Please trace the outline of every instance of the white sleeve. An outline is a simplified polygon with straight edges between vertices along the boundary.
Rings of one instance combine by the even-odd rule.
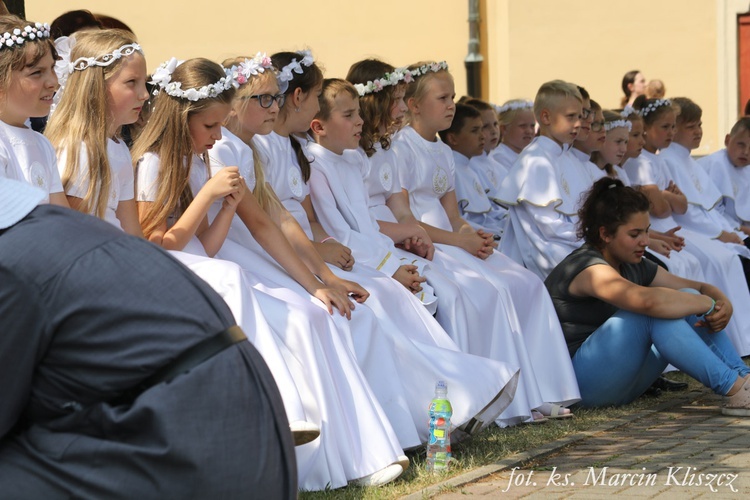
[[[140,202],[153,202],[156,200],[158,188],[159,163],[159,159],[157,155],[147,153],[144,157],[140,159],[137,165],[136,182],[136,199]]]
[[[318,219],[326,232],[342,244],[350,248],[357,263],[374,268],[391,277],[401,265],[399,258],[389,249],[381,248],[373,243],[372,239],[352,229],[338,210],[333,193],[324,174],[316,168],[312,168],[309,183],[311,200]]]
[[[555,266],[580,245],[576,232],[575,224],[566,216],[556,211],[552,205],[541,207],[522,202],[510,208],[510,212],[514,215],[512,220],[515,228],[515,236],[522,251],[524,261],[531,259],[535,267],[545,276],[549,274]]]
[[[46,162],[45,167],[48,171],[49,175],[49,193],[51,194],[63,192],[63,189],[54,148],[47,138],[42,135],[37,133],[39,139],[40,147],[43,151],[46,158]]]
[[[69,184],[65,192],[66,195],[82,199],[84,199],[89,187],[89,171],[87,149],[84,143],[80,144],[79,161],[70,180]],[[57,159],[57,164],[59,176],[62,177],[66,168],[68,149],[66,148],[59,153]]]

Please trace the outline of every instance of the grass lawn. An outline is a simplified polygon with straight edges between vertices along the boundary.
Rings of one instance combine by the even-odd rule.
[[[503,429],[494,426],[471,438],[452,447],[453,456],[455,460],[450,471],[442,474],[431,474],[424,470],[424,450],[416,450],[407,454],[411,461],[411,467],[396,481],[381,488],[364,488],[350,487],[319,492],[303,492],[299,495],[302,500],[355,499],[393,499],[416,492],[426,487],[467,472],[473,469],[496,462],[517,453],[526,451],[566,436],[591,429],[610,420],[632,414],[658,405],[672,398],[681,398],[685,392],[670,393],[666,392],[659,397],[643,397],[628,405],[616,408],[584,409],[575,409],[575,417],[571,419],[554,420],[541,424],[529,424]],[[686,375],[679,373],[671,373],[668,378],[690,383],[689,390],[699,390],[703,388],[698,382]],[[427,425],[427,415],[425,415],[425,425]]]

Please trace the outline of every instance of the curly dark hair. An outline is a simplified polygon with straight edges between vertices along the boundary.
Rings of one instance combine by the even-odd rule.
[[[650,202],[644,194],[630,187],[624,185],[620,180],[604,177],[595,182],[593,186],[585,195],[585,200],[578,212],[579,220],[577,228],[577,237],[596,248],[601,249],[603,245],[599,229],[603,226],[608,234],[614,234],[619,226],[624,225],[633,214],[641,212],[648,212],[650,208]]]

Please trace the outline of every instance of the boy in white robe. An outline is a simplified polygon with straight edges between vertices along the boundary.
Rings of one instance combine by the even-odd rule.
[[[697,163],[704,168],[719,190],[723,198],[717,209],[723,212],[724,217],[729,221],[730,225],[746,235],[750,235],[750,199],[747,195],[750,190],[750,171],[746,168],[750,162],[750,117],[742,117],[733,127],[725,139],[725,148],[698,160]]]
[[[450,128],[439,132],[441,139],[452,148],[456,169],[456,194],[461,215],[475,228],[493,234],[498,240],[505,229],[507,212],[491,202],[486,193],[483,183],[477,174],[470,166],[471,159],[484,154],[484,135],[482,131],[483,124],[480,112],[474,108],[466,105],[457,104],[455,114]]]
[[[577,161],[566,152],[577,136],[582,123],[583,99],[575,85],[558,80],[542,84],[537,94],[534,105],[535,116],[540,128],[540,133],[519,156],[500,188],[501,201],[509,206],[509,222],[499,249],[544,279],[555,266],[580,245],[576,233],[578,195],[588,187],[586,180],[577,174]]]

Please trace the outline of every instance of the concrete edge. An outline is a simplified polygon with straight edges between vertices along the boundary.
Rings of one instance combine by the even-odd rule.
[[[705,391],[693,390],[678,398],[672,399],[649,409],[645,409],[637,413],[620,417],[608,422],[603,423],[591,429],[563,437],[532,449],[517,453],[492,464],[486,465],[433,485],[401,498],[405,500],[420,500],[434,497],[448,489],[453,489],[473,483],[504,470],[519,466],[532,460],[545,457],[565,447],[598,434],[618,428],[657,412],[693,401],[705,394]]]

